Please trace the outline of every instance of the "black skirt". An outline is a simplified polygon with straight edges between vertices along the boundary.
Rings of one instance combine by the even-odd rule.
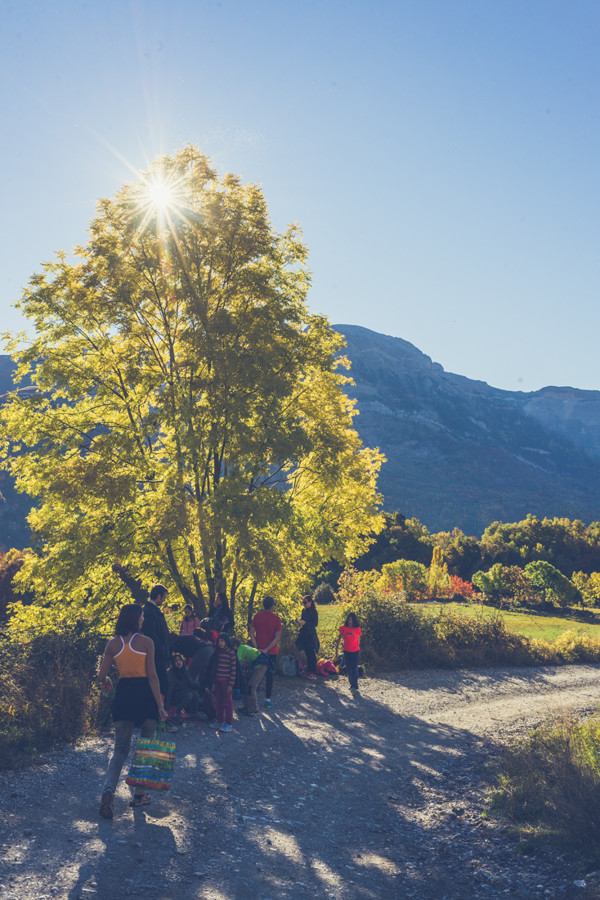
[[[150,719],[159,720],[158,708],[146,676],[137,678],[121,678],[117,685],[115,698],[112,705],[112,716],[114,722],[124,720],[131,721],[137,726],[141,725],[145,720]]]

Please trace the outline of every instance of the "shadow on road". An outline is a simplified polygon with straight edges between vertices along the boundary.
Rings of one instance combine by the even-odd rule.
[[[460,898],[473,874],[465,860],[449,857],[447,838],[456,828],[471,829],[476,842],[476,824],[451,811],[477,781],[493,745],[456,726],[435,724],[397,709],[389,690],[384,703],[371,694],[369,681],[360,700],[352,700],[343,682],[309,685],[297,680],[277,679],[274,707],[256,719],[235,720],[233,733],[223,735],[200,725],[187,725],[177,737],[177,762],[173,788],[168,795],[155,795],[151,805],[135,812],[128,807],[129,792],[122,783],[115,799],[115,820],[98,820],[98,802],[112,742],[109,736],[57,754],[43,765],[14,777],[4,776],[0,834],[3,846],[0,876],[1,898],[86,897],[204,898],[213,900],[332,897],[341,900],[378,900],[389,897]],[[469,678],[469,673],[439,673],[447,690]],[[393,676],[399,705],[404,695],[403,674]]]

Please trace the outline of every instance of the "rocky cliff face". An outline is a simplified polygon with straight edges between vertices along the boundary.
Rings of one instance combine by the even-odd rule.
[[[357,399],[360,414],[354,421],[365,444],[380,447],[387,457],[380,479],[385,508],[420,518],[432,531],[460,528],[477,537],[494,520],[515,521],[530,513],[581,519],[586,522],[600,520],[600,392],[578,390],[567,387],[549,387],[530,393],[503,391],[446,371],[409,342],[352,325],[339,325],[334,327],[345,336],[355,387],[348,392]],[[0,490],[7,501],[0,504],[0,546],[22,546],[28,541],[24,520],[28,500],[16,494],[7,476],[0,473]],[[10,388],[11,360],[0,355],[0,396]]]
[[[600,519],[600,468],[596,461],[600,455],[600,392],[550,387],[533,393],[507,392],[448,372],[406,341],[348,325],[336,325],[336,329],[345,335],[355,386],[348,392],[357,399],[360,414],[355,423],[365,444],[379,446],[389,459],[381,471],[380,486],[387,507],[421,519],[431,530],[450,529],[456,525],[476,536],[493,520],[514,521],[529,513],[592,520]]]

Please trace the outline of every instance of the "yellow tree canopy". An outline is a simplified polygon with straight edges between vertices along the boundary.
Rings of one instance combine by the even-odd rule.
[[[116,571],[126,572],[146,585],[161,578],[202,614],[214,590],[226,588],[230,596],[300,584],[329,557],[347,563],[363,552],[382,525],[375,480],[383,458],[378,451],[364,448],[352,426],[353,404],[344,393],[342,341],[324,317],[308,313],[306,250],[295,227],[280,235],[272,229],[262,191],[230,174],[220,178],[197,148],[190,147],[159,159],[133,183],[125,185],[113,199],[101,199],[87,245],[77,248],[73,263],[63,253],[33,276],[18,305],[33,327],[33,339],[11,338],[9,348],[18,363],[18,380],[29,379],[36,390],[15,393],[2,409],[5,465],[36,503],[29,518],[39,551],[29,556],[19,576],[42,596],[90,609],[99,617],[113,607],[124,587]]]

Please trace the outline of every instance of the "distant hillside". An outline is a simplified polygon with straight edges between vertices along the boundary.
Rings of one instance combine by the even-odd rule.
[[[354,421],[365,444],[380,447],[388,459],[381,472],[380,485],[387,510],[399,510],[424,522],[431,531],[450,530],[455,526],[478,537],[491,521],[518,521],[528,513],[581,519],[586,523],[600,519],[600,392],[582,391],[567,387],[549,387],[530,393],[503,391],[446,371],[409,342],[351,325],[339,325],[334,327],[345,335],[356,386],[348,392],[357,399],[360,414]],[[0,546],[24,546],[28,539],[24,518],[30,502],[17,494],[6,475],[0,474],[0,490],[7,501],[0,504]],[[0,396],[11,388],[12,363],[8,356],[0,356]]]
[[[365,444],[379,446],[388,458],[379,481],[386,508],[419,518],[434,532],[458,526],[468,534],[479,535],[492,520],[515,521],[530,513],[581,519],[587,522],[600,519],[600,392],[551,387],[530,393],[504,391],[449,373],[407,341],[349,325],[334,326],[346,339],[355,387],[348,392],[358,400],[357,428]]]

